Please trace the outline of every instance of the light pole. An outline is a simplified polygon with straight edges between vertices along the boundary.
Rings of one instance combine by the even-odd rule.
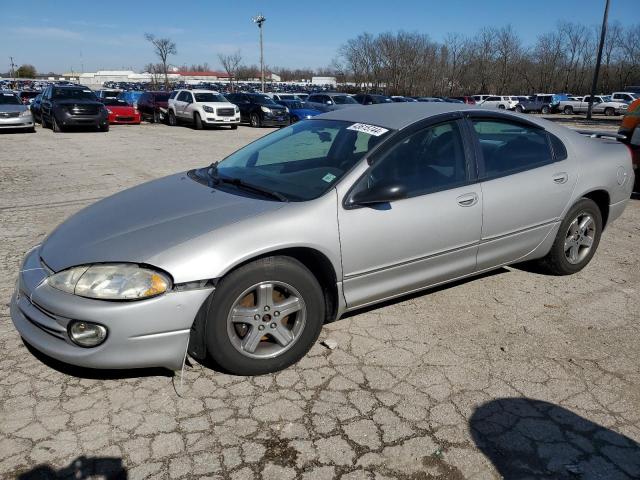
[[[264,65],[263,48],[263,32],[262,28],[264,23],[267,19],[261,14],[256,15],[258,16],[252,17],[252,21],[258,26],[260,34],[260,57],[261,79],[261,87],[263,94],[265,91]]]
[[[596,92],[599,72],[601,63],[603,47],[606,37],[608,15],[610,0],[606,0],[601,31],[600,40],[598,48],[596,63],[594,71],[594,75],[589,99],[586,119],[590,120],[592,117],[593,100]]]

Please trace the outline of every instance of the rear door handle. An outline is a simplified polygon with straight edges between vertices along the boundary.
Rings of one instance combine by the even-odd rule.
[[[457,202],[460,206],[465,207],[469,207],[475,205],[478,201],[478,195],[475,193],[468,193],[457,197]]]
[[[565,172],[561,172],[556,174],[552,177],[554,182],[558,184],[563,184],[567,182],[568,180],[568,174]]]

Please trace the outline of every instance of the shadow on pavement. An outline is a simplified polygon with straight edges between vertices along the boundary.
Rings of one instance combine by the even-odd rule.
[[[515,480],[553,479],[558,480],[627,480],[640,478],[640,444],[627,437],[592,422],[564,408],[547,402],[526,398],[502,398],[485,403],[476,409],[470,420],[470,430],[476,446],[489,458],[504,479]]]
[[[121,458],[109,457],[90,457],[80,456],[68,466],[57,470],[47,465],[39,465],[32,469],[17,476],[17,480],[70,480],[75,479],[79,480],[86,479],[119,480],[126,480],[128,477],[126,468],[123,465]]]
[[[171,370],[159,367],[155,368],[124,369],[123,370],[115,369],[95,369],[75,366],[62,362],[47,355],[39,351],[29,344],[23,338],[23,343],[32,355],[49,367],[61,373],[72,376],[86,379],[99,380],[107,380],[148,377],[155,376],[172,377],[173,373]]]

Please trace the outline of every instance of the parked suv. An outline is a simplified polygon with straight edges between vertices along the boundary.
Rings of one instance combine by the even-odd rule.
[[[628,104],[620,101],[613,101],[611,97],[612,96],[600,95],[594,97],[592,109],[592,113],[602,113],[609,117],[617,114],[624,114],[628,108]],[[560,102],[558,106],[558,110],[566,114],[581,113],[587,112],[590,96],[589,94],[580,99],[572,100],[567,99]]]
[[[514,108],[516,112],[522,113],[523,112],[539,112],[544,114],[548,114],[552,112],[552,104],[554,104],[554,100],[555,95],[551,94],[539,94],[528,100],[522,100],[516,104]],[[555,103],[558,103],[562,100],[566,100],[566,98],[560,99]]]
[[[367,105],[386,103],[394,103],[390,96],[375,94],[357,94],[352,97],[358,104]]]
[[[506,109],[510,110],[514,108],[518,102],[511,99],[515,97],[505,96],[489,96],[479,103],[480,106],[490,108]]]
[[[217,92],[209,90],[179,90],[171,93],[168,102],[168,120],[170,125],[175,126],[180,122],[189,122],[198,130],[207,125],[228,125],[235,130],[240,122],[240,108],[231,103],[223,96]]]
[[[242,122],[249,122],[252,127],[271,126],[276,126],[280,127],[289,125],[290,121],[288,109],[285,107],[276,103],[272,98],[264,94],[254,93],[235,93],[226,95],[227,100],[234,104],[240,109],[241,119]]]
[[[614,101],[621,102],[629,104],[640,97],[640,94],[632,92],[613,92],[610,98]]]
[[[168,106],[169,92],[161,91],[149,91],[143,93],[138,100],[137,107],[143,120],[148,120],[152,123],[160,123],[166,119]]]
[[[41,107],[41,122],[43,128],[51,127],[54,132],[59,132],[70,126],[90,126],[105,132],[109,130],[108,113],[104,105],[98,101],[93,92],[87,88],[75,86],[56,86],[48,86],[42,94]]]
[[[361,105],[349,95],[342,93],[328,93],[321,93],[311,94],[306,101],[308,107],[325,112],[351,107]]]

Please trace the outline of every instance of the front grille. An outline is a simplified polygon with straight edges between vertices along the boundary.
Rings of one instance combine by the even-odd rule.
[[[133,121],[134,118],[130,116],[119,116],[115,118],[117,119],[115,120],[120,121]]]
[[[218,108],[217,111],[217,115],[220,116],[227,117],[231,117],[235,115],[235,109],[233,108]]]
[[[20,113],[21,112],[0,112],[0,118],[15,118],[19,117]]]
[[[74,115],[96,115],[99,111],[99,107],[95,105],[74,105],[68,108],[69,112]]]

